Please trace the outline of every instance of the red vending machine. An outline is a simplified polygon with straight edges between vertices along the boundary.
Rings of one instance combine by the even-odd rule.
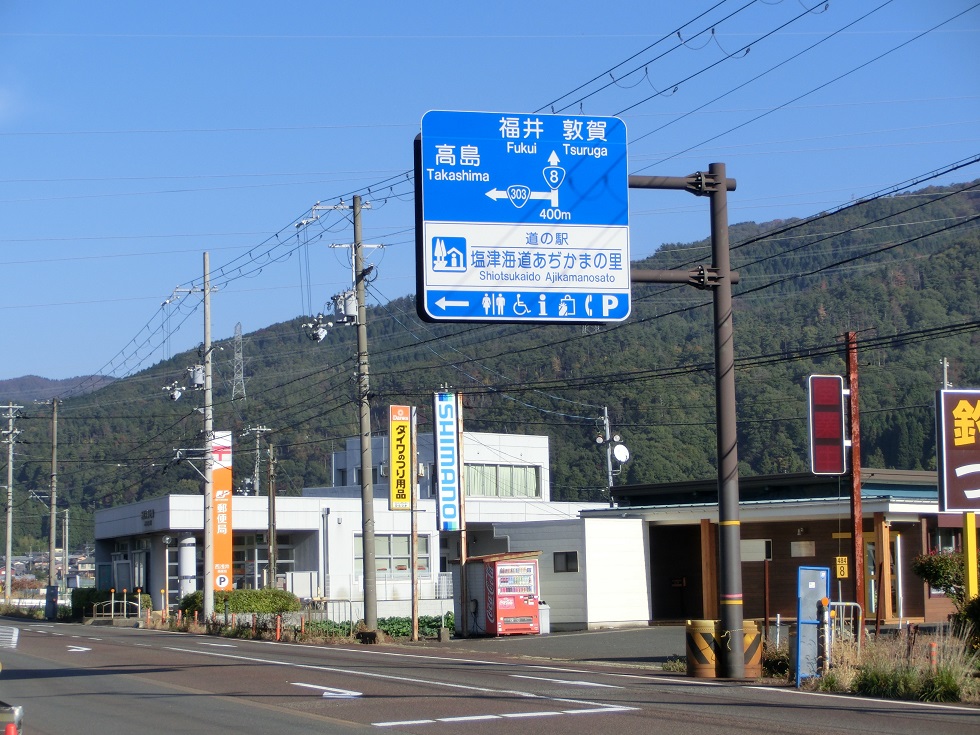
[[[486,630],[487,635],[540,634],[539,610],[538,563],[537,558],[495,560],[491,557],[484,557]]]

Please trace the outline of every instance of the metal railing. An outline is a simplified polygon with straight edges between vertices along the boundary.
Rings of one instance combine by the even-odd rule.
[[[93,604],[93,618],[109,618],[134,619],[139,620],[142,616],[141,604],[137,601],[130,601],[113,599],[113,600],[106,601]]]
[[[862,643],[864,622],[863,610],[860,604],[855,602],[830,602],[830,628],[831,646],[838,641],[856,641],[859,655]]]

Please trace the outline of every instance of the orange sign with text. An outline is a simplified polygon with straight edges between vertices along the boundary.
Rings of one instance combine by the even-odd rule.
[[[232,438],[230,431],[215,431],[212,446],[212,485],[213,495],[211,520],[214,564],[213,570],[214,590],[219,591],[227,591],[233,588],[233,575],[232,498]]]

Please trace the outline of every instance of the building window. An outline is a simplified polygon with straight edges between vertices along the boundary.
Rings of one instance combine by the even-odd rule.
[[[334,473],[334,487],[343,487],[347,485],[347,472],[346,468],[335,468]]]
[[[362,473],[360,467],[356,467],[354,470],[354,484],[359,486],[362,482]],[[372,483],[377,485],[378,481],[378,467],[376,466],[372,468]]]
[[[375,534],[375,551],[376,573],[379,578],[396,579],[409,579],[411,575],[410,565],[411,553],[411,536],[407,534]],[[429,536],[418,536],[417,565],[419,576],[428,577],[430,572]],[[355,575],[361,578],[363,570],[363,547],[362,536],[358,534],[355,538]]]
[[[467,496],[480,497],[521,498],[541,498],[539,477],[539,470],[538,466],[517,465],[465,465],[465,491]]]
[[[579,571],[578,560],[578,555],[577,551],[565,551],[563,552],[554,552],[553,556],[554,560],[554,573],[576,573]]]
[[[959,529],[951,528],[934,528],[930,535],[930,551],[935,552],[954,552],[960,549],[960,539],[961,533]]]

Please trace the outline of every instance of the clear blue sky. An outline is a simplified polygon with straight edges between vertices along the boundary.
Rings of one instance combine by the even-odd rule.
[[[29,374],[62,378],[102,371],[120,377],[201,342],[200,295],[184,295],[165,328],[163,303],[177,287],[199,283],[205,249],[222,289],[213,296],[213,337],[230,338],[238,321],[246,333],[315,310],[351,281],[346,252],[326,245],[352,241],[351,225],[338,213],[324,212],[298,249],[296,223],[319,201],[330,205],[359,191],[374,207],[364,215],[364,241],[386,245],[369,255],[377,270],[373,300],[385,301],[414,292],[414,212],[411,191],[412,142],[426,110],[551,111],[622,116],[629,129],[629,172],[681,176],[721,160],[738,182],[729,213],[732,222],[807,216],[980,153],[980,9],[970,0],[835,0],[806,14],[812,0],[700,2],[381,2],[370,4],[308,2],[164,3],[7,0],[0,13],[0,380]],[[679,192],[632,192],[630,213],[632,256],[645,257],[666,243],[691,241],[708,235],[707,203]],[[946,183],[980,178],[979,165],[931,182]]]

